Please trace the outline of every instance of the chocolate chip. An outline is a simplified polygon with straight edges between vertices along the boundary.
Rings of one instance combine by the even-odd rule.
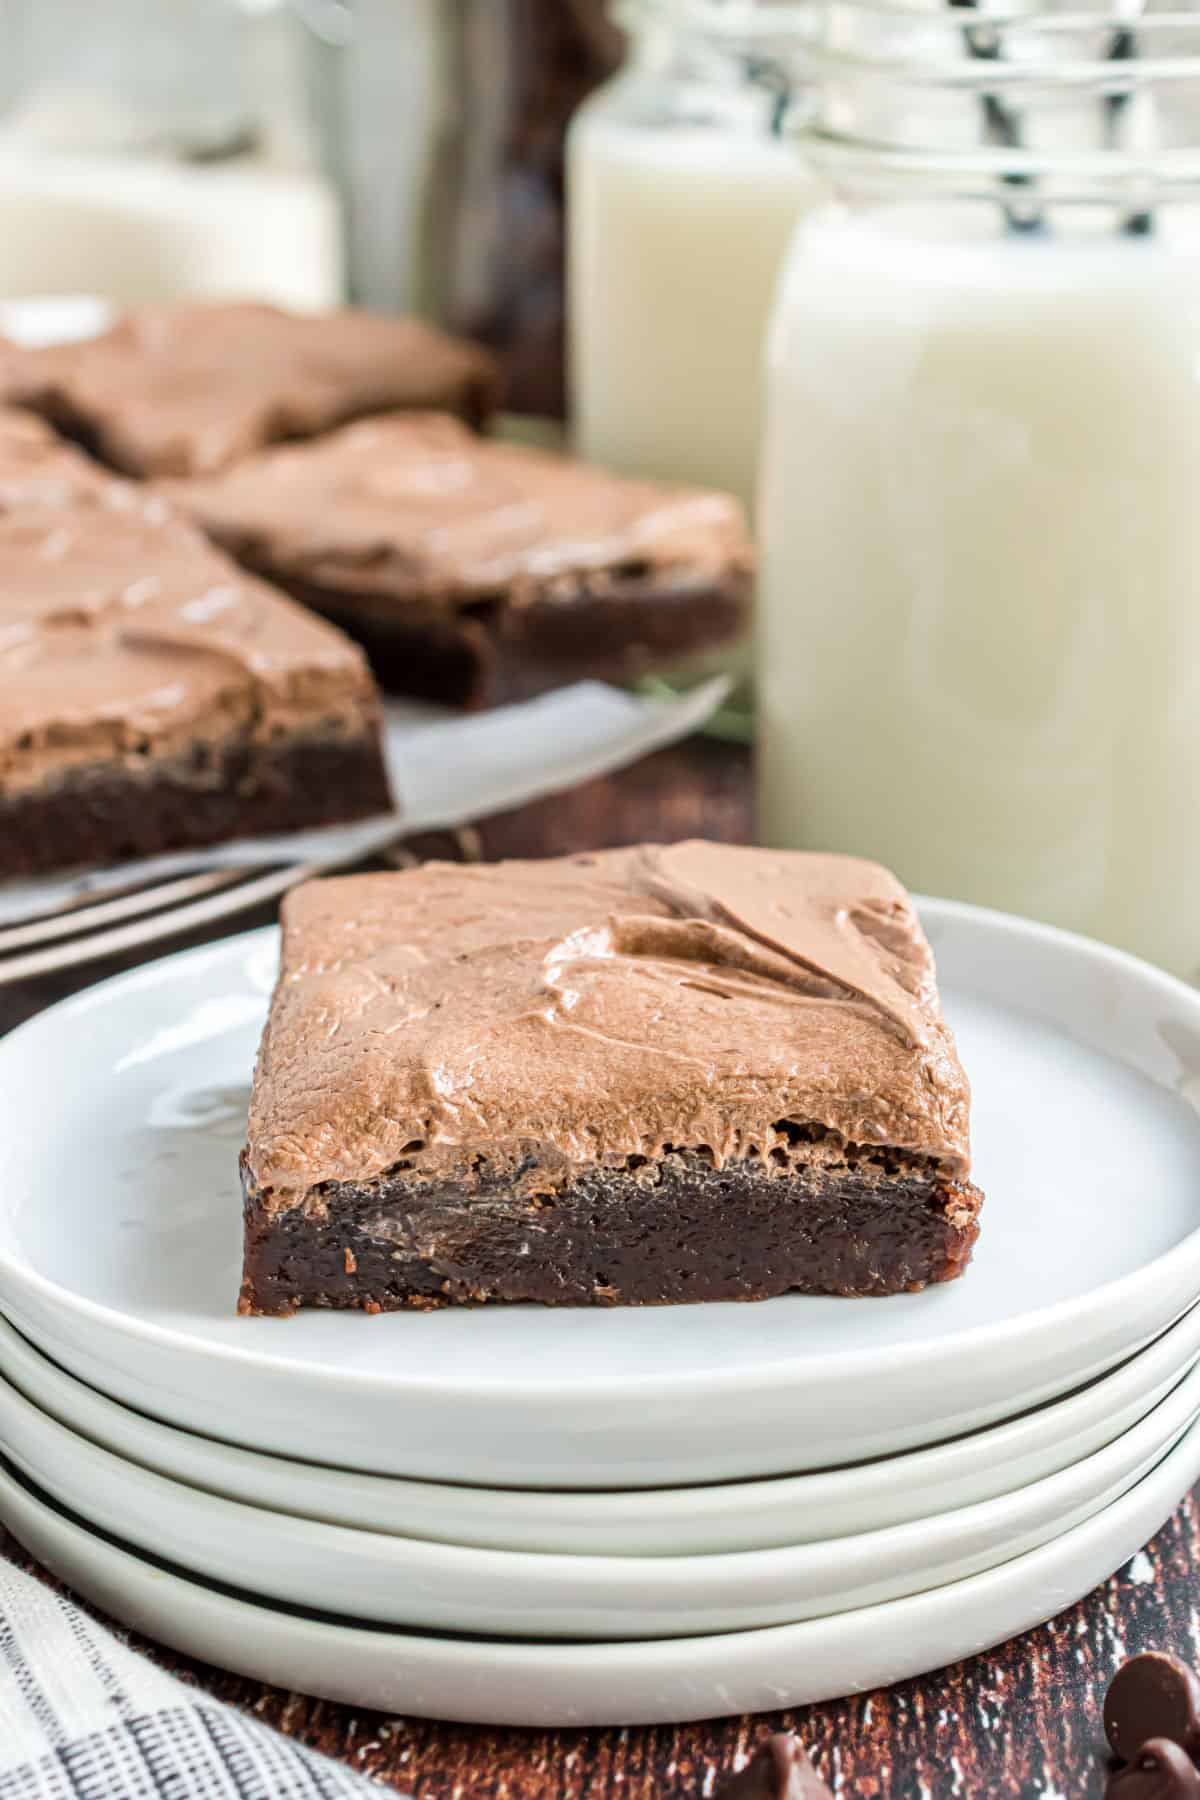
[[[777,1733],[762,1741],[745,1767],[720,1787],[716,1800],[833,1800],[832,1791],[820,1778],[798,1740],[791,1734]]]
[[[1110,1777],[1106,1789],[1106,1800],[1200,1800],[1200,1778],[1188,1754],[1177,1744],[1166,1738],[1156,1738],[1144,1744],[1133,1759]]]
[[[1118,1670],[1109,1687],[1103,1709],[1104,1728],[1111,1749],[1118,1758],[1130,1759],[1151,1739],[1167,1739],[1185,1749],[1193,1759],[1200,1754],[1200,1680],[1188,1665],[1166,1653],[1148,1652],[1133,1657]]]

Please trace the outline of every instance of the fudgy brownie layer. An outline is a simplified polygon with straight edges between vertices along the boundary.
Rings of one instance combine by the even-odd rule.
[[[490,1301],[554,1304],[654,1304],[767,1298],[789,1292],[866,1297],[912,1291],[961,1275],[977,1237],[981,1192],[929,1169],[885,1174],[878,1153],[863,1152],[861,1166],[812,1167],[772,1176],[745,1162],[718,1170],[695,1154],[667,1156],[647,1182],[645,1170],[598,1169],[581,1174],[554,1196],[524,1197],[517,1183],[414,1180],[400,1171],[370,1184],[330,1183],[315,1192],[324,1209],[271,1211],[258,1196],[245,1166],[245,1278],[239,1308],[243,1313],[286,1315],[305,1305],[382,1311]]]
[[[376,732],[355,736],[307,736],[267,745],[237,741],[221,749],[199,744],[188,759],[172,758],[145,772],[128,774],[117,765],[91,768],[0,800],[0,877],[26,876],[206,845],[238,837],[305,829],[389,811],[393,807]]]
[[[692,655],[736,641],[748,618],[748,583],[739,579],[720,586],[666,585],[638,576],[604,576],[594,589],[584,584],[570,600],[537,602],[513,608],[501,600],[477,603],[454,612],[405,601],[389,606],[295,581],[281,583],[292,596],[327,617],[362,645],[378,683],[389,691],[472,709],[521,700],[580,679],[621,682],[672,668]]]

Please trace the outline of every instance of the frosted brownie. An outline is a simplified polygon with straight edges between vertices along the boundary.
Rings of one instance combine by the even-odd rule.
[[[209,843],[234,836],[303,828],[385,811],[390,803],[380,744],[378,698],[362,653],[336,630],[241,571],[185,522],[167,519],[162,502],[112,480],[110,495],[3,509],[5,449],[0,432],[0,876],[25,875]]]
[[[581,676],[624,679],[735,639],[745,626],[752,551],[739,503],[725,494],[624,479],[551,452],[478,439],[449,417],[416,413],[369,420],[308,444],[269,450],[209,479],[168,482],[164,490],[232,554],[340,624],[364,644],[383,686],[455,704],[476,705],[521,697]]]
[[[352,310],[316,315],[292,313],[264,304],[232,303],[220,305],[159,305],[127,313],[106,333],[80,342],[33,349],[0,346],[0,400],[33,409],[115,469],[137,476],[206,472],[224,467],[263,445],[321,432],[353,418],[399,407],[438,407],[479,425],[486,421],[498,399],[497,365],[486,352],[420,321]]]
[[[959,1276],[972,1253],[982,1195],[969,1181],[968,1086],[940,1010],[931,955],[906,893],[885,869],[854,859],[690,843],[490,866],[430,864],[412,871],[305,884],[284,901],[282,962],[256,1069],[243,1167],[245,1210],[243,1313],[287,1314],[304,1305],[379,1310],[479,1301],[616,1304],[762,1298],[787,1292],[888,1295]]]

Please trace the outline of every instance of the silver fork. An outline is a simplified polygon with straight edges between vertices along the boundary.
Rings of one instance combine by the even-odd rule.
[[[0,927],[0,986],[35,978],[111,956],[145,949],[176,935],[215,923],[274,899],[305,880],[348,866],[343,860],[321,859],[259,871],[233,868],[200,872],[78,896],[39,916]],[[466,825],[447,832],[461,861],[479,861],[483,853],[476,828]],[[422,858],[400,839],[373,852],[374,858],[396,868],[412,867]]]

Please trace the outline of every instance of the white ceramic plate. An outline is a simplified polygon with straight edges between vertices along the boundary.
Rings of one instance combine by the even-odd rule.
[[[181,1482],[249,1504],[326,1522],[443,1543],[571,1555],[700,1555],[810,1543],[889,1527],[994,1498],[1064,1469],[1104,1447],[1142,1419],[1173,1388],[1200,1354],[1200,1307],[1196,1307],[1141,1353],[1076,1393],[998,1426],[928,1449],[882,1460],[790,1477],[678,1489],[556,1492],[491,1489],[378,1477],[253,1453],[167,1426],[109,1400],[57,1367],[0,1319],[0,1373],[50,1416],[117,1455]]]
[[[362,1707],[412,1716],[538,1728],[667,1723],[801,1705],[882,1687],[980,1652],[1054,1616],[1116,1570],[1159,1528],[1200,1474],[1200,1427],[1195,1427],[1149,1475],[1112,1506],[1046,1545],[984,1574],[907,1599],[815,1621],[759,1631],[633,1644],[521,1644],[370,1629],[264,1606],[153,1564],[71,1520],[0,1467],[0,1518],[36,1557],[88,1599],[125,1623],[186,1653],[261,1681]]]
[[[650,1487],[797,1471],[915,1447],[1005,1418],[1087,1381],[1160,1333],[1200,1292],[1200,993],[1118,952],[1030,923],[943,902],[923,909],[941,964],[945,1000],[975,1091],[977,1175],[989,1196],[977,1258],[964,1280],[917,1295],[857,1301],[790,1296],[760,1304],[633,1309],[462,1308],[378,1317],[312,1311],[287,1322],[236,1317],[241,1220],[235,1167],[245,1101],[276,950],[271,931],[166,958],[93,988],[33,1018],[0,1043],[0,1307],[35,1343],[86,1381],[156,1416],[251,1447],[381,1473],[527,1487]]]
[[[277,1601],[394,1626],[521,1637],[631,1640],[744,1630],[811,1619],[899,1598],[972,1575],[1035,1548],[1102,1510],[1149,1472],[1194,1421],[1200,1408],[1200,1367],[1139,1425],[1079,1465],[995,1500],[906,1525],[806,1546],[697,1557],[626,1558],[543,1555],[467,1548],[354,1530],[231,1502],[149,1472],[75,1435],[5,1384],[0,1390],[5,1455],[38,1487],[89,1522],[192,1572]]]

